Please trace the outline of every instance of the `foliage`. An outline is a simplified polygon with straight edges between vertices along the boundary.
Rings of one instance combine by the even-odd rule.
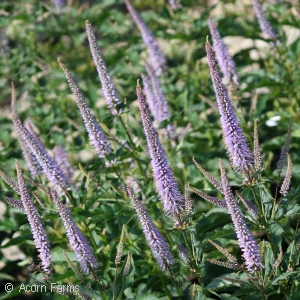
[[[52,275],[46,274],[41,267],[31,230],[24,211],[6,203],[5,198],[22,199],[5,181],[0,180],[1,215],[0,220],[0,271],[1,299],[20,299],[21,294],[28,295],[34,299],[48,299],[53,295],[54,299],[76,298],[109,299],[224,299],[298,299],[300,294],[299,284],[300,270],[299,264],[300,172],[299,142],[300,64],[300,22],[296,1],[263,5],[267,18],[278,34],[279,44],[264,39],[250,3],[238,1],[219,1],[212,5],[209,1],[181,0],[182,8],[176,10],[163,1],[131,1],[151,30],[167,59],[167,68],[159,76],[159,81],[172,116],[155,125],[164,153],[186,202],[191,197],[192,204],[180,215],[166,216],[155,183],[148,146],[141,118],[135,88],[142,73],[146,73],[145,62],[148,58],[147,48],[136,25],[122,0],[87,1],[67,1],[59,13],[52,1],[22,0],[18,1],[2,0],[0,4],[0,129],[0,169],[12,179],[17,182],[15,159],[19,162],[28,189],[51,244]],[[244,173],[232,169],[222,138],[221,125],[205,49],[206,37],[210,34],[208,20],[211,14],[236,65],[240,86],[228,82],[226,89],[238,120],[251,149],[256,143],[253,132],[256,118],[260,153],[264,167]],[[33,177],[26,164],[11,116],[11,82],[14,83],[19,117],[26,127],[29,118],[50,156],[55,157],[55,147],[62,147],[66,152],[72,169],[69,189],[57,190],[60,199],[68,210],[65,214],[73,218],[77,226],[72,229],[80,238],[82,233],[100,264],[89,273],[81,270],[77,255],[67,236],[64,222],[51,197],[49,188],[53,187],[44,174]],[[73,76],[84,98],[113,151],[100,159],[92,145],[79,109],[72,95],[63,71],[57,62],[58,56]],[[122,113],[113,115],[106,104],[90,49],[85,28],[86,19],[92,25],[106,65],[121,101]],[[141,221],[142,225],[158,231],[176,263],[162,271],[148,244],[134,207],[126,191],[126,186],[131,186],[136,197],[144,202],[139,211],[150,215]],[[264,268],[251,272],[246,266],[237,235],[231,211],[236,201],[247,226],[257,244]],[[212,183],[204,169],[224,187],[225,169],[229,179],[233,197]],[[219,207],[199,197],[201,192],[218,199],[224,204]],[[286,173],[292,175],[290,186],[283,194],[279,192]],[[19,257],[13,258],[7,254],[14,246],[18,248]],[[282,169],[277,169],[278,163],[284,156],[289,163]],[[30,289],[25,294],[24,285],[30,287],[45,286],[46,291]],[[14,285],[13,291],[7,293],[4,289],[9,282]],[[175,140],[166,133],[173,125]],[[219,159],[224,163],[222,179],[220,174]],[[72,290],[62,296],[62,285]],[[291,123],[290,141],[285,140]]]

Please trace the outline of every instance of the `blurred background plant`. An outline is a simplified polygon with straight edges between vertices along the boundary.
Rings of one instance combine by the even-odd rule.
[[[51,256],[55,271],[50,282],[79,284],[82,291],[95,298],[165,299],[175,297],[186,298],[189,292],[194,299],[262,299],[259,291],[242,283],[247,279],[221,266],[210,264],[207,259],[223,260],[223,256],[208,241],[213,240],[239,259],[241,255],[229,214],[192,194],[194,214],[185,220],[188,225],[186,230],[164,215],[153,183],[150,159],[140,117],[135,89],[137,80],[146,72],[144,61],[149,56],[139,31],[122,0],[86,1],[66,1],[59,12],[53,2],[28,0],[12,1],[1,0],[0,5],[0,168],[16,181],[15,159],[19,160],[27,184],[34,198],[52,247]],[[283,201],[283,209],[277,218],[265,215],[268,220],[269,231],[252,221],[250,228],[264,250],[265,280],[272,276],[265,293],[274,299],[298,299],[299,256],[292,256],[297,246],[299,208],[298,203],[300,172],[299,140],[300,132],[300,76],[298,68],[300,61],[300,21],[297,1],[268,1],[262,5],[267,17],[277,33],[280,44],[273,45],[264,39],[254,13],[251,1],[203,1],[181,0],[182,8],[175,9],[166,1],[145,1],[137,0],[132,3],[154,35],[167,60],[167,68],[159,79],[172,116],[160,124],[161,129],[172,123],[176,129],[176,141],[160,139],[182,193],[186,184],[211,195],[221,197],[220,193],[214,190],[192,161],[193,156],[207,170],[220,180],[219,157],[223,161],[232,186],[248,198],[253,196],[240,175],[231,171],[221,134],[219,115],[215,107],[215,96],[209,73],[205,49],[206,37],[209,33],[208,19],[211,15],[236,65],[241,87],[228,86],[228,92],[252,150],[254,120],[258,119],[259,142],[265,166],[261,186],[255,187],[266,207],[270,206],[276,191],[276,169],[291,118],[293,122],[289,152],[293,166],[291,191]],[[63,225],[50,197],[39,187],[47,185],[45,177],[32,178],[24,160],[11,119],[11,81],[15,86],[19,114],[22,121],[31,120],[46,148],[52,153],[55,147],[64,147],[74,171],[73,181],[77,188],[70,193],[70,213],[88,240],[101,264],[94,276],[98,279],[87,284],[87,277],[81,283],[70,267],[78,261],[70,249]],[[15,286],[14,293],[1,293],[1,299],[28,297],[39,299],[52,296],[38,293],[20,295],[17,288],[22,283],[34,284],[35,280],[44,280],[37,270],[29,271],[30,256],[37,264],[37,255],[26,218],[22,212],[4,203],[5,196],[18,198],[4,181],[0,181],[1,214],[0,219],[0,286],[12,281]],[[144,238],[134,210],[125,190],[126,183],[134,187],[134,192],[144,203],[157,228],[164,237],[178,262],[168,276],[161,272]],[[57,62],[59,56],[75,78],[81,91],[111,146],[114,154],[106,160],[98,158],[91,146],[83,122],[64,75]],[[108,69],[123,105],[122,120],[112,115],[106,105],[90,50],[85,29],[86,19],[91,23]],[[181,233],[186,231],[196,262],[177,258],[177,245],[187,245]],[[119,264],[115,264],[123,224],[125,224],[123,238],[124,245]],[[271,271],[281,249],[284,253],[282,265]],[[131,262],[127,277],[122,275],[124,265],[130,258]],[[55,293],[56,299],[67,297]],[[290,268],[291,274],[285,273]]]

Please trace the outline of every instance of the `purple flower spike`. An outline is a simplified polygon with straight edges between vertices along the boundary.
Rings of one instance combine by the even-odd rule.
[[[74,96],[81,115],[83,119],[85,126],[89,136],[90,141],[92,145],[98,154],[99,158],[103,158],[111,152],[111,149],[108,143],[108,141],[104,134],[101,130],[96,120],[88,106],[80,90],[71,74],[64,64],[58,58],[58,63],[64,72],[68,82],[71,90]]]
[[[231,217],[238,239],[239,245],[243,252],[243,256],[245,260],[246,266],[249,272],[253,273],[264,267],[262,264],[262,260],[261,256],[259,252],[258,246],[246,224],[245,220],[239,207],[232,193],[224,166],[220,159],[220,167],[221,175],[225,198]]]
[[[142,18],[132,5],[129,0],[125,0],[126,5],[129,12],[139,29],[144,42],[148,50],[151,63],[157,75],[159,75],[163,69],[166,69],[166,59],[159,46],[153,34],[146,24]]]
[[[34,240],[35,245],[39,253],[39,257],[41,261],[42,267],[46,274],[51,274],[51,266],[50,245],[45,230],[42,224],[41,220],[35,207],[30,197],[27,187],[26,187],[22,172],[19,164],[16,160],[16,167],[19,187],[23,206],[20,204],[20,208],[24,207]]]
[[[158,122],[159,116],[159,114],[157,110],[157,100],[154,96],[150,79],[147,75],[143,74],[141,74],[142,82],[143,82],[144,90],[147,100],[148,105],[152,115],[153,116],[155,121]]]
[[[71,246],[79,262],[82,269],[86,274],[90,274],[92,269],[96,269],[99,265],[99,264],[90,247],[86,239],[82,234],[73,219],[69,211],[65,205],[59,200],[57,195],[55,191],[51,189],[50,193],[53,200],[61,217],[66,230],[66,233],[69,240]]]
[[[260,27],[265,39],[270,39],[275,40],[277,39],[277,35],[274,30],[272,26],[267,19],[267,18],[261,4],[259,0],[252,0],[252,5]]]
[[[18,115],[13,114],[12,118],[15,127],[18,133],[22,140],[26,143],[26,147],[28,147],[33,155],[34,155],[41,166],[46,176],[50,183],[51,183],[59,188],[68,188],[69,184],[68,180],[60,169],[56,163],[49,155],[44,147],[42,148],[40,144],[36,142],[35,138],[34,138],[24,126],[18,116]]]
[[[154,179],[158,193],[163,204],[164,209],[166,213],[171,215],[175,218],[184,212],[185,202],[181,194],[173,173],[165,155],[164,151],[161,145],[156,131],[154,127],[148,111],[144,95],[140,86],[138,85],[136,89],[137,91],[137,95],[139,108],[144,129],[151,158],[151,162],[153,170]]]
[[[227,48],[223,41],[221,36],[216,25],[213,21],[211,17],[209,17],[209,22],[208,22],[213,43],[216,53],[217,60],[220,68],[221,69],[226,81],[230,82],[232,80],[238,86],[239,84],[238,77],[235,64],[230,54],[229,53]]]
[[[90,47],[94,62],[96,66],[102,87],[102,90],[107,103],[107,105],[110,109],[112,114],[115,115],[120,114],[122,110],[116,108],[121,102],[118,95],[111,78],[108,72],[105,62],[103,58],[99,47],[98,46],[94,32],[92,27],[89,21],[87,19],[86,24],[86,29]]]
[[[139,218],[146,239],[150,247],[152,252],[156,259],[160,267],[163,271],[169,270],[171,265],[175,263],[172,253],[170,251],[168,246],[164,240],[163,236],[161,235],[148,214],[144,206],[135,196],[131,187],[127,186],[126,187],[127,192],[133,204]]]
[[[242,173],[249,173],[254,165],[254,160],[253,155],[249,147],[248,142],[245,137],[241,127],[234,112],[234,110],[230,101],[225,87],[222,81],[212,49],[209,42],[207,40],[206,45],[206,49],[211,78],[213,83],[219,110],[223,134],[224,141],[231,161],[234,168],[238,170]]]
[[[32,176],[35,178],[41,174],[42,174],[43,170],[37,159],[33,153],[31,151],[26,142],[22,139],[20,135],[18,135],[18,139],[20,144],[23,155],[24,158]]]
[[[171,9],[176,10],[182,8],[182,6],[180,2],[180,0],[169,0],[169,5],[173,8]]]
[[[58,165],[69,180],[72,181],[73,175],[74,175],[74,171],[72,168],[66,152],[64,148],[61,146],[55,146],[54,151],[54,158]]]
[[[156,75],[154,70],[149,64],[145,63],[145,65],[148,76],[143,74],[142,75],[142,79],[149,107],[152,114],[156,123],[159,124],[170,117],[169,107],[167,101],[163,92],[158,78]],[[175,139],[175,130],[174,125],[168,124],[167,128],[161,131],[163,134],[168,135],[171,139]]]
[[[154,110],[156,111],[157,119],[158,123],[162,122],[170,117],[170,114],[168,104],[162,89],[158,78],[156,75],[154,70],[149,64],[145,63],[146,70],[149,77],[151,81],[151,85],[153,90],[153,96],[155,100],[155,105]]]
[[[58,14],[59,14],[64,6],[65,5],[63,0],[52,0],[52,1],[56,8]]]
[[[25,210],[24,207],[22,200],[17,200],[10,197],[5,197],[5,201],[9,204],[13,206],[18,209],[23,210]]]
[[[42,173],[42,168],[34,154],[32,152],[28,144],[24,139],[19,133],[17,129],[18,134],[18,138],[24,158],[29,169],[33,177],[36,177]],[[16,99],[14,85],[12,82],[12,111],[14,115],[18,116],[18,114],[16,104]]]

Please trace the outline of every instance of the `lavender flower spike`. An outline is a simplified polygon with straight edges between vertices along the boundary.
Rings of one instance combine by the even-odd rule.
[[[54,151],[54,158],[57,163],[63,172],[71,182],[74,174],[74,170],[72,168],[66,152],[64,148],[61,146],[55,146]]]
[[[259,0],[252,0],[252,5],[260,27],[265,39],[271,39],[275,40],[277,39],[277,35],[274,30],[272,26],[267,19],[265,13]]]
[[[80,90],[71,74],[64,64],[63,64],[58,57],[58,62],[65,74],[71,90],[74,96],[82,117],[85,124],[86,129],[88,133],[90,141],[92,145],[98,154],[99,158],[103,158],[111,152],[111,149],[106,138],[104,134],[101,130],[96,120],[88,106]]]
[[[164,240],[162,235],[159,232],[148,214],[144,206],[135,196],[131,187],[127,186],[126,187],[127,192],[133,204],[138,216],[141,223],[144,234],[153,254],[155,257],[160,267],[163,271],[169,270],[170,266],[175,263],[172,253],[170,251],[168,246]]]
[[[82,269],[86,274],[90,274],[92,269],[96,269],[99,265],[99,264],[90,247],[86,239],[82,234],[73,219],[69,211],[65,205],[59,200],[57,195],[55,191],[51,189],[50,193],[53,200],[61,217],[66,230],[66,233],[69,240],[71,246],[79,262]]]
[[[148,75],[151,81],[151,85],[153,90],[153,96],[155,100],[154,109],[156,112],[156,118],[158,122],[159,123],[169,118],[170,114],[168,104],[162,89],[158,78],[156,75],[154,70],[149,64],[145,63],[145,67]]]
[[[234,168],[238,169],[242,173],[246,173],[250,172],[254,165],[254,160],[253,155],[249,147],[248,142],[245,137],[241,127],[234,112],[234,110],[230,101],[225,87],[222,81],[210,43],[207,40],[206,45],[206,49],[211,78],[213,83],[219,110],[224,141],[231,161]]]
[[[292,119],[290,119],[289,127],[288,130],[286,138],[285,143],[282,149],[279,160],[277,164],[277,172],[280,173],[282,172],[282,170],[285,166],[287,162],[287,155],[289,151],[291,137],[292,123]]]
[[[35,245],[39,253],[39,257],[41,260],[42,267],[45,273],[50,274],[51,272],[50,244],[40,218],[36,209],[31,199],[23,177],[21,169],[19,164],[16,160],[16,166],[18,182],[22,201],[24,209],[26,213],[27,217],[33,236]]]
[[[216,53],[216,55],[219,66],[221,69],[226,81],[230,82],[231,79],[238,86],[239,84],[238,77],[235,64],[230,54],[229,53],[227,48],[223,41],[221,36],[216,25],[213,21],[211,17],[209,17],[209,21],[208,22],[213,43]]]
[[[159,46],[153,34],[139,14],[132,5],[129,0],[125,0],[126,5],[129,12],[139,29],[144,42],[147,47],[152,65],[155,70],[156,74],[159,75],[163,69],[167,68],[166,67],[166,59]]]
[[[65,5],[63,0],[52,0],[52,1],[56,8],[58,14],[59,14],[64,6]]]
[[[280,193],[285,197],[289,189],[291,181],[292,175],[292,163],[291,158],[289,154],[287,154],[288,158],[288,164],[286,174],[284,180],[280,189]]]
[[[18,195],[20,195],[20,191],[18,183],[13,180],[5,173],[0,169],[0,176]]]
[[[185,202],[181,194],[173,173],[165,155],[164,151],[161,145],[156,131],[154,127],[147,108],[145,98],[141,88],[138,84],[137,87],[137,95],[139,108],[144,129],[151,158],[151,162],[153,170],[154,179],[158,193],[163,204],[164,209],[167,214],[171,214],[175,218],[184,212]]]
[[[10,197],[5,197],[5,201],[9,204],[13,206],[18,209],[23,210],[25,210],[22,200],[17,200]]]
[[[107,67],[103,58],[99,47],[98,46],[94,32],[92,27],[89,21],[87,19],[86,24],[86,30],[90,47],[94,62],[95,63],[100,80],[102,86],[102,90],[107,103],[107,105],[110,109],[112,114],[115,115],[120,114],[122,110],[120,108],[119,112],[116,108],[121,102],[118,95],[108,71]]]
[[[144,87],[144,91],[146,96],[148,105],[152,115],[154,117],[154,121],[158,122],[159,117],[159,113],[157,109],[157,100],[154,96],[151,83],[149,76],[145,75],[146,74],[141,74],[142,82]]]
[[[169,4],[172,8],[174,10],[182,8],[182,6],[180,2],[180,0],[169,0]]]
[[[36,178],[36,177],[42,173],[42,168],[37,159],[30,149],[27,143],[22,137],[22,135],[18,134],[18,138],[24,158],[32,176]],[[18,114],[16,104],[16,99],[14,85],[12,82],[12,111],[14,115],[18,116]]]
[[[12,118],[15,127],[21,139],[25,142],[27,147],[29,148],[31,152],[36,158],[43,169],[43,171],[50,182],[51,183],[59,188],[69,188],[69,183],[67,179],[54,160],[50,157],[45,148],[40,145],[24,126],[19,118],[18,114],[13,113]],[[13,111],[14,113],[14,108]]]
[[[239,207],[232,193],[224,166],[220,159],[220,169],[225,198],[231,217],[238,239],[239,245],[243,252],[243,256],[245,260],[246,266],[249,272],[252,273],[264,267],[262,264],[262,260],[261,256],[259,252],[258,246],[246,224],[245,220]]]

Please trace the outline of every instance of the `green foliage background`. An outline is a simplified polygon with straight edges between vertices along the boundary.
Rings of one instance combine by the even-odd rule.
[[[21,120],[31,118],[48,150],[52,150],[56,144],[64,146],[76,173],[76,181],[79,185],[78,206],[71,209],[72,215],[78,224],[87,219],[96,245],[94,249],[102,265],[98,275],[104,278],[103,288],[108,293],[115,274],[114,261],[122,225],[126,223],[126,238],[122,261],[126,259],[127,251],[131,251],[134,262],[131,275],[126,283],[124,299],[148,299],[140,295],[150,295],[151,299],[166,299],[176,294],[172,279],[161,274],[145,240],[130,202],[124,191],[124,178],[134,176],[138,181],[149,212],[159,229],[166,236],[174,252],[181,238],[169,219],[164,216],[153,183],[149,156],[137,106],[135,89],[136,83],[144,69],[143,62],[147,53],[139,32],[122,1],[68,1],[68,6],[58,15],[51,1],[11,1],[1,0],[0,5],[0,28],[7,37],[7,47],[3,46],[0,58],[0,168],[16,179],[14,163],[16,158],[25,170],[26,180],[30,178],[12,125],[10,108],[11,82],[15,84]],[[209,32],[207,20],[210,13],[214,16],[221,34],[232,45],[247,40],[246,47],[238,47],[233,56],[240,77],[241,87],[233,92],[233,100],[237,107],[237,114],[252,147],[254,119],[259,118],[259,138],[265,161],[264,175],[268,179],[265,183],[271,192],[275,192],[276,166],[285,138],[290,118],[294,120],[290,150],[293,165],[293,178],[291,192],[296,200],[299,192],[300,168],[299,142],[300,130],[299,116],[300,90],[300,45],[299,32],[300,20],[289,1],[265,3],[268,18],[279,34],[280,46],[272,47],[263,39],[250,3],[241,1],[182,1],[183,9],[174,12],[164,1],[138,1],[131,1],[156,36],[167,58],[169,70],[161,79],[164,90],[180,140],[174,148],[169,141],[162,142],[170,163],[182,190],[185,182],[212,195],[217,195],[192,162],[192,156],[219,179],[218,161],[220,157],[229,171],[230,166],[221,136],[219,116],[203,98],[216,101],[205,56],[205,40]],[[240,253],[229,215],[217,210],[208,212],[213,206],[192,194],[195,207],[191,229],[196,238],[195,243],[201,261],[202,281],[206,289],[201,299],[255,299],[255,295],[247,298],[246,293],[229,298],[237,289],[232,283],[223,285],[211,280],[229,271],[221,267],[209,264],[205,258],[221,258],[220,254],[208,243],[208,239],[218,239],[221,245],[240,257]],[[133,155],[113,140],[127,140],[126,133],[120,123],[115,121],[107,108],[100,89],[100,84],[88,45],[85,29],[85,20],[89,20],[93,26],[111,76],[125,107],[124,117],[129,131],[136,145],[135,155],[140,160],[143,170],[142,174],[132,162]],[[106,168],[103,160],[97,158],[89,143],[82,120],[63,73],[57,62],[57,56],[65,63],[76,79],[91,109],[119,155],[117,167]],[[51,281],[60,282],[73,276],[62,253],[69,248],[62,224],[50,200],[40,193],[45,209],[39,208],[53,248],[52,253],[56,273]],[[26,256],[35,258],[36,254],[26,217],[7,205],[0,221],[0,244],[5,247],[16,244]],[[9,261],[0,251],[0,260],[3,264],[0,274],[0,283],[3,287],[8,280],[16,285],[29,281],[28,260]],[[279,242],[287,256],[300,210],[296,207],[291,217],[279,219],[280,229],[287,235]],[[183,298],[195,275],[183,264],[178,264],[175,271]],[[0,186],[0,201],[6,196],[17,197],[2,180]],[[242,179],[233,172],[228,172],[234,186],[242,186]],[[275,127],[270,127],[265,123],[274,116],[281,116]],[[281,286],[272,299],[280,299],[286,293]],[[251,103],[257,96],[257,107],[251,110]],[[14,296],[3,292],[1,300]],[[221,291],[219,298],[208,290]],[[122,276],[118,276],[118,285],[122,286]],[[31,183],[32,192],[39,190]],[[3,241],[8,239],[10,244],[3,245]],[[44,177],[39,183],[46,183]],[[42,295],[30,295],[38,298]]]

